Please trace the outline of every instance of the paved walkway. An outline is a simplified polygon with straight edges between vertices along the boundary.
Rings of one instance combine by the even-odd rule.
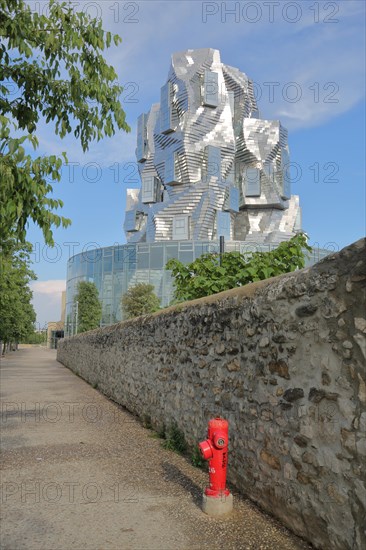
[[[226,519],[215,519],[205,516],[200,509],[201,492],[207,480],[206,473],[190,465],[186,459],[161,447],[161,443],[131,415],[105,397],[56,361],[55,351],[39,348],[25,348],[7,355],[1,362],[2,430],[2,509],[1,550],[81,549],[106,550],[238,549],[307,549],[307,545],[257,509],[248,501],[235,494],[235,511]]]

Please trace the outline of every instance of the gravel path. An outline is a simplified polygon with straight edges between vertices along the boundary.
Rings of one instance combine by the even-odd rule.
[[[154,437],[154,432],[144,428],[133,416],[101,394],[56,361],[55,351],[39,348],[23,348],[1,360],[2,433],[1,520],[1,550],[53,550],[57,549],[126,550],[220,549],[310,549],[308,545],[261,512],[249,501],[234,493],[234,512],[224,520],[205,517],[200,508],[201,493],[207,482],[207,474],[191,465],[187,459],[162,448],[160,440]]]

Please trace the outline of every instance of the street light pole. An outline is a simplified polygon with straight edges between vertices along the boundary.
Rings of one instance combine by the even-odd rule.
[[[75,321],[76,321],[75,334],[79,333],[78,332],[78,312],[79,314],[78,309],[79,303],[80,302],[76,301],[76,306]]]
[[[224,254],[225,248],[225,241],[224,236],[220,236],[219,239],[219,261],[220,267],[222,264],[222,255]]]

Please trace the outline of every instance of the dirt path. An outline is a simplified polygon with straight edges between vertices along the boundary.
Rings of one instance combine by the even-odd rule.
[[[161,443],[131,415],[113,403],[56,361],[54,351],[40,348],[25,348],[7,355],[1,362],[2,432],[1,521],[1,550],[81,549],[114,550],[233,549],[304,549],[309,547],[254,507],[251,503],[234,494],[235,512],[226,519],[212,519],[202,513],[200,507],[201,492],[207,481],[206,473],[190,465],[186,459],[161,447]]]

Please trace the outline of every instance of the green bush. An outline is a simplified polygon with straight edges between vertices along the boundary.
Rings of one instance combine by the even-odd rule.
[[[160,301],[154,292],[154,286],[150,284],[140,283],[129,288],[127,292],[122,296],[121,305],[126,317],[131,318],[156,312],[160,307]]]
[[[234,288],[296,270],[305,267],[305,257],[304,250],[311,251],[311,247],[307,243],[307,235],[300,233],[288,241],[284,241],[276,248],[268,252],[250,252],[242,254],[238,252],[228,252],[221,255],[214,253],[206,253],[186,266],[177,259],[170,259],[165,266],[167,270],[171,270],[174,278],[174,302],[181,302],[199,298]]]
[[[165,439],[162,444],[165,449],[171,450],[181,454],[185,453],[187,449],[187,445],[184,434],[178,427],[176,423],[173,423],[170,427],[165,434]]]
[[[21,339],[21,343],[28,344],[46,344],[47,342],[47,331],[43,331],[41,332],[37,332],[29,333],[28,335]]]

